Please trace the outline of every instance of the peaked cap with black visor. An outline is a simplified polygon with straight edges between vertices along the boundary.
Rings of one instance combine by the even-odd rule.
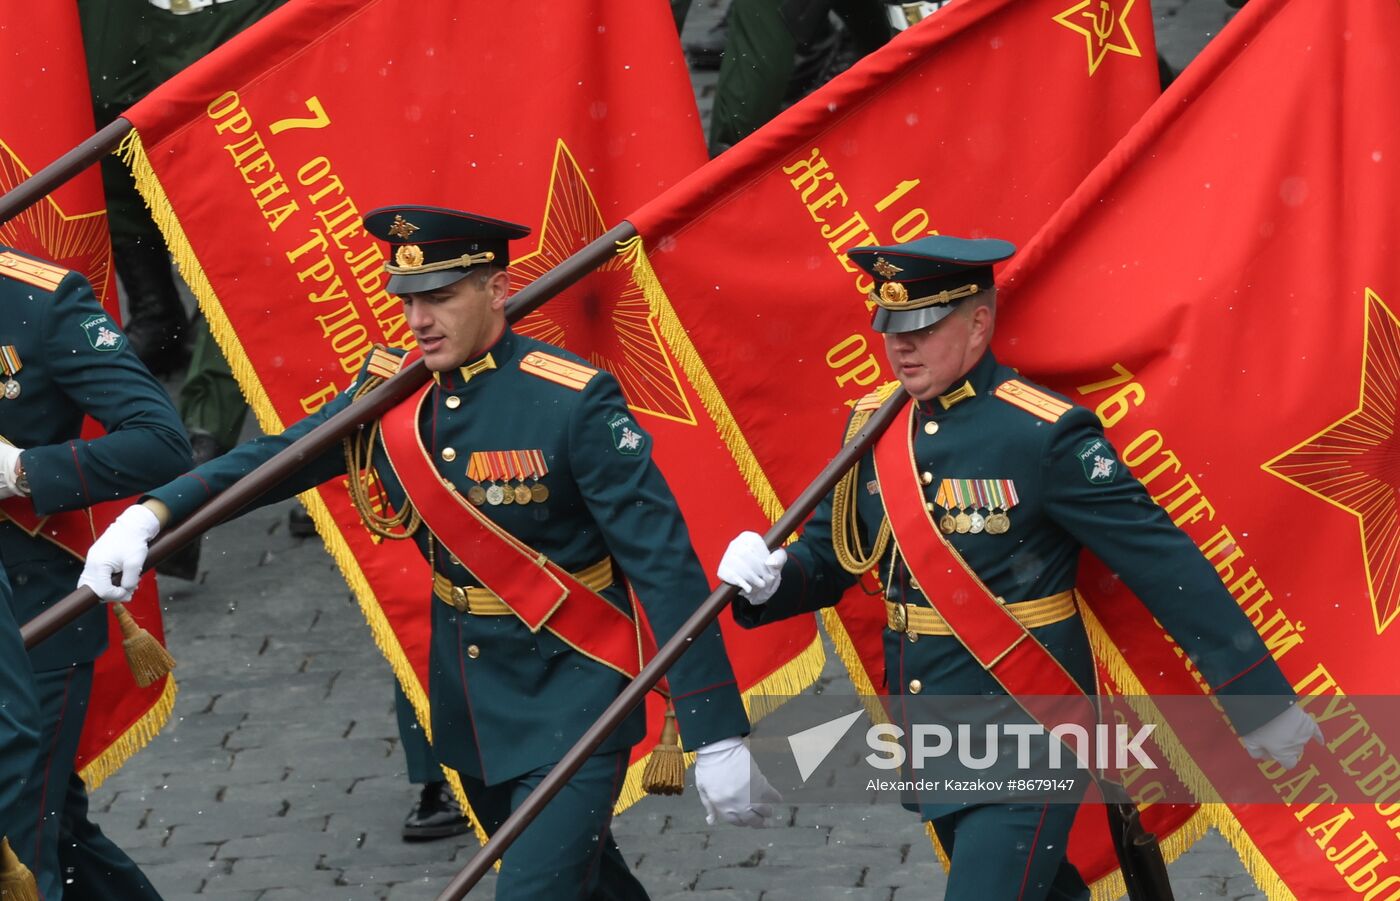
[[[396,205],[376,209],[366,214],[364,220],[366,231],[389,245],[391,258],[384,267],[391,276],[386,287],[389,293],[399,295],[429,292],[459,281],[475,268],[488,265],[504,268],[509,264],[508,241],[528,236],[531,229],[522,225],[462,211],[423,205]]]
[[[890,334],[907,333],[931,326],[949,315],[962,301],[992,289],[994,285],[992,264],[1010,258],[1017,248],[1009,242],[993,238],[969,239],[938,235],[896,245],[859,247],[849,251],[848,258],[875,279],[870,297],[877,304],[871,324],[875,332]]]

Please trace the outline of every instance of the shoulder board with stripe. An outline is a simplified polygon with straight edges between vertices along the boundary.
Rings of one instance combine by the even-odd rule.
[[[873,411],[879,408],[894,392],[899,386],[899,382],[895,380],[886,383],[859,399],[854,406],[854,410],[858,412]]]
[[[1073,405],[1023,382],[1014,379],[1003,383],[995,389],[995,396],[1008,403],[1049,422],[1053,423],[1071,409]]]
[[[6,251],[0,254],[0,274],[51,292],[56,289],[69,270]]]
[[[533,351],[521,358],[520,369],[525,372],[575,390],[582,390],[597,373],[597,369],[540,351]]]
[[[405,357],[394,354],[384,347],[375,345],[368,358],[366,371],[371,375],[384,379],[389,378],[398,373]]]

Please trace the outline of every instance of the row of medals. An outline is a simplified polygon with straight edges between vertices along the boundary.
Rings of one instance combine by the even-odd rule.
[[[986,516],[975,510],[970,513],[961,510],[955,514],[950,510],[939,519],[939,527],[944,534],[978,534],[984,531],[989,534],[998,535],[1006,533],[1010,527],[1009,515],[997,509]]]
[[[493,483],[486,487],[475,485],[469,488],[466,495],[468,500],[475,506],[489,505],[494,506],[518,504],[543,503],[549,498],[549,489],[542,483],[536,482],[530,485],[520,484],[512,486]]]

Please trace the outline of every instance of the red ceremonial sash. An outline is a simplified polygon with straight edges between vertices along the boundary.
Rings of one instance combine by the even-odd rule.
[[[40,517],[35,511],[31,499],[24,497],[11,497],[0,502],[0,521],[8,519],[30,536],[43,538],[60,547],[79,560],[84,560],[87,549],[98,535],[97,522],[101,520],[101,514],[95,518],[93,513],[105,505],[62,512]]]
[[[542,554],[522,542],[486,517],[440,474],[422,441],[418,425],[419,408],[435,385],[430,384],[385,414],[381,421],[381,432],[390,463],[417,511],[437,541],[464,564],[486,589],[497,595],[533,633],[544,628],[581,653],[631,678],[638,674],[640,653],[637,624],[624,612],[588,588]]]
[[[881,495],[898,549],[922,591],[956,637],[1027,713],[1046,727],[1075,722],[1092,737],[1099,720],[1094,705],[1073,678],[992,593],[938,529],[926,505],[913,448],[915,407],[911,404],[906,428],[890,427],[878,440],[873,455]]]

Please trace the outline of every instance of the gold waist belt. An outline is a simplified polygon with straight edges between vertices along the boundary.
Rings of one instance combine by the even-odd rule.
[[[434,596],[460,612],[488,616],[511,615],[512,611],[497,594],[481,586],[454,586],[447,577],[435,573],[433,577],[433,590]],[[612,558],[605,558],[599,562],[571,575],[591,591],[600,592],[613,584]]]
[[[1075,591],[1069,590],[1051,596],[1017,603],[1006,604],[1005,608],[1025,627],[1034,628],[1059,622],[1074,616],[1077,611]],[[893,631],[921,635],[950,636],[954,634],[942,616],[933,608],[900,604],[886,600],[887,626]]]

